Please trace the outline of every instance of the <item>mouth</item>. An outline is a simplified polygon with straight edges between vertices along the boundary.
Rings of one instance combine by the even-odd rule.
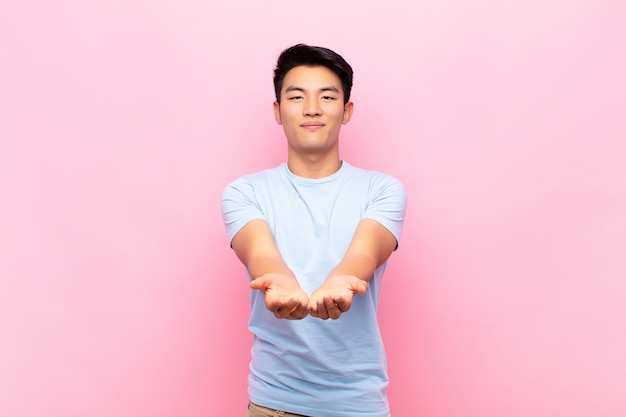
[[[312,131],[320,129],[326,125],[320,122],[307,122],[300,125],[303,128],[307,130],[311,130]]]

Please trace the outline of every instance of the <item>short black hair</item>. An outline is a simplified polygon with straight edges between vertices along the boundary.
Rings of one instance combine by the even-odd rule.
[[[330,49],[317,46],[311,46],[303,44],[298,44],[284,50],[280,55],[278,59],[273,78],[276,98],[276,101],[280,103],[280,95],[285,75],[292,69],[298,66],[322,66],[327,68],[334,72],[339,78],[341,82],[344,96],[344,105],[349,101],[353,80],[353,71],[351,66],[347,63],[343,57]]]

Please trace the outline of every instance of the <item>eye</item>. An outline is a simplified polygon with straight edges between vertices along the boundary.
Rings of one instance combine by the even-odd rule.
[[[292,97],[288,97],[288,101],[289,100],[295,101],[303,99],[303,96],[290,96]]]
[[[335,100],[335,97],[330,96],[326,95],[324,96],[322,96],[323,101],[324,100],[326,100],[330,101]]]

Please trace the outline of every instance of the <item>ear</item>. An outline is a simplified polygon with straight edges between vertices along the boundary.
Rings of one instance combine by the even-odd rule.
[[[273,104],[274,115],[276,122],[280,125],[282,125],[282,122],[280,112],[280,102],[279,104],[276,100]]]
[[[349,101],[344,107],[344,111],[343,115],[342,124],[347,124],[350,120],[351,119],[354,107],[353,103]]]

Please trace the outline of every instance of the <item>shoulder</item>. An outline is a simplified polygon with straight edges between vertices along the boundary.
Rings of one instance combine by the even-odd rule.
[[[238,178],[227,185],[224,189],[224,194],[234,191],[244,192],[249,192],[264,184],[270,184],[276,181],[277,178],[281,176],[282,165],[277,167],[260,171],[253,173],[247,174]]]
[[[395,177],[389,174],[374,170],[366,169],[353,166],[346,163],[347,178],[351,181],[361,181],[367,183],[371,190],[385,190],[399,193],[406,194],[405,188],[401,181]]]

